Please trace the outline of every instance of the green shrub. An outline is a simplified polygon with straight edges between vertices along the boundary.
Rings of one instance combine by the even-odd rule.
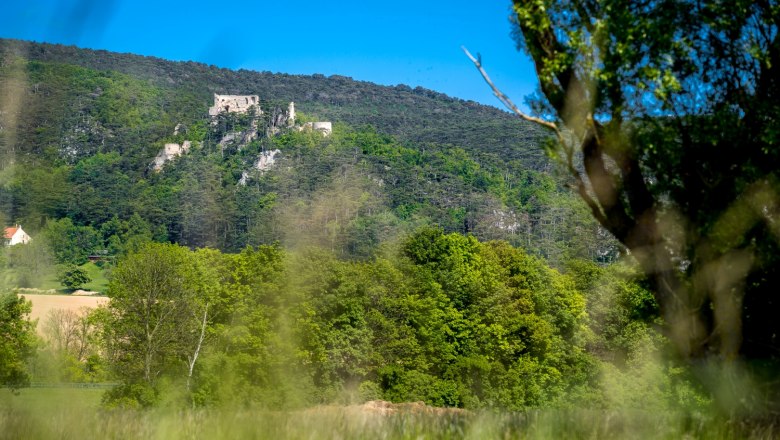
[[[66,265],[61,268],[58,274],[58,281],[68,288],[72,290],[78,289],[85,284],[89,283],[91,279],[87,273],[83,268],[70,264],[72,265]]]

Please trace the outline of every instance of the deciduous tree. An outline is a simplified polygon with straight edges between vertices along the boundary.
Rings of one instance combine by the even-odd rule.
[[[0,386],[6,386],[14,389],[28,385],[30,378],[25,362],[34,354],[35,346],[35,323],[27,319],[31,309],[31,303],[13,293],[1,293],[0,298]]]
[[[115,317],[110,323],[113,339],[114,362],[118,373],[130,390],[133,384],[153,389],[161,375],[168,372],[173,379],[188,377],[189,369],[194,367],[193,353],[199,350],[204,323],[204,313],[210,295],[217,280],[207,272],[198,259],[187,248],[168,244],[149,244],[136,253],[129,256],[115,270],[108,291],[111,301],[109,307]]]
[[[58,279],[63,285],[69,289],[77,289],[90,282],[91,279],[86,271],[80,267],[72,264],[70,265],[66,265],[62,267],[58,274]]]

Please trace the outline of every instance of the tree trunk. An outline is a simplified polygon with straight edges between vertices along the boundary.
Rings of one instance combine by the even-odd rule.
[[[194,352],[192,356],[188,356],[188,375],[186,384],[186,388],[189,393],[191,385],[191,380],[193,373],[195,364],[199,356],[199,352],[200,352],[205,335],[205,331],[207,322],[208,304],[206,304],[202,320],[199,338]]]

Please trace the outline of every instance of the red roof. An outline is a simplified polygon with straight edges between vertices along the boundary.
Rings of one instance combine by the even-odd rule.
[[[18,228],[16,227],[6,227],[5,230],[5,236],[3,236],[7,239],[11,239],[16,232]]]

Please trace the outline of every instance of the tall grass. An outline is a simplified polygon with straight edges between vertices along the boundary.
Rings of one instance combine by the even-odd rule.
[[[521,438],[536,439],[603,439],[614,438],[661,439],[699,438],[714,439],[751,438],[763,439],[778,438],[780,430],[772,421],[729,420],[705,414],[624,410],[553,409],[518,412],[474,412],[433,410],[426,407],[391,413],[378,412],[362,406],[326,406],[297,411],[280,412],[255,409],[205,409],[133,411],[129,410],[103,410],[99,408],[99,390],[69,389],[29,389],[14,397],[6,390],[0,390],[0,438],[7,439],[255,439],[491,439]]]

